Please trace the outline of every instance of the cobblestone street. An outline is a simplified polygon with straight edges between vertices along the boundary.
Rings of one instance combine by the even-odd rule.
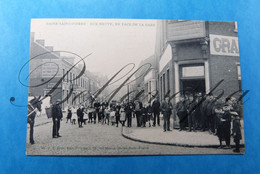
[[[130,140],[123,137],[121,133],[121,125],[118,127],[109,125],[95,124],[89,124],[83,125],[83,128],[79,128],[77,124],[73,125],[70,123],[66,123],[66,120],[61,121],[60,135],[63,137],[52,139],[52,121],[43,116],[36,118],[45,124],[40,124],[36,122],[36,126],[34,130],[34,134],[35,144],[33,145],[27,143],[27,155],[101,155],[140,155],[163,154],[228,154],[233,153],[232,149],[203,148],[199,148],[195,147],[194,148],[184,147],[165,145],[159,145],[143,143]],[[133,118],[133,123],[137,122]],[[135,127],[130,129],[136,129]],[[244,151],[244,148],[240,150]]]

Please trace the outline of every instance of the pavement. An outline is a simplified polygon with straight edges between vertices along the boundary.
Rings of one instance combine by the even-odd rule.
[[[172,131],[169,131],[163,132],[163,129],[162,124],[161,126],[151,127],[144,127],[132,128],[124,127],[122,130],[122,134],[124,137],[134,141],[153,144],[167,145],[171,145],[189,147],[219,147],[219,141],[217,136],[213,134],[211,134],[207,131],[202,132],[202,131],[191,132],[185,131],[180,131],[177,129],[172,129]],[[240,142],[241,146],[244,146],[244,136],[242,136],[242,139]],[[234,146],[233,138],[231,136],[231,146]],[[242,125],[242,135],[244,130]],[[225,142],[223,142],[223,145],[225,145]],[[240,124],[243,125],[243,123]]]
[[[34,124],[35,127],[50,123],[51,121],[52,123],[52,119],[47,117],[47,115],[46,114],[42,114],[38,116],[36,116],[35,121],[35,126]]]
[[[132,128],[122,127],[120,123],[119,127],[109,125],[95,124],[88,124],[83,126],[83,128],[78,128],[78,124],[74,125],[70,123],[66,123],[66,117],[61,123],[61,128],[60,133],[63,137],[56,139],[52,139],[52,118],[48,119],[46,115],[44,114],[36,117],[35,121],[34,138],[36,143],[33,145],[29,144],[27,136],[27,155],[104,155],[148,155],[185,154],[244,154],[244,138],[241,142],[242,145],[240,153],[235,153],[230,149],[222,149],[214,148],[219,146],[218,138],[208,132],[192,132],[173,130],[170,132],[163,132],[162,126],[150,127],[142,128],[136,127],[136,118],[132,119],[133,126]],[[160,123],[164,123],[162,119]],[[231,141],[233,146],[235,144]]]

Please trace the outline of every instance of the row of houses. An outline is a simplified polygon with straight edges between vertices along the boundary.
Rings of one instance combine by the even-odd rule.
[[[68,105],[72,106],[76,106],[80,104],[89,104],[91,100],[91,96],[99,89],[101,85],[99,79],[103,78],[88,71],[83,69],[83,62],[78,63],[80,60],[75,53],[71,53],[63,51],[54,51],[52,46],[45,46],[45,40],[35,40],[34,33],[31,33],[30,49],[29,76],[29,96],[44,96],[48,95],[51,96],[51,103],[54,103],[58,99],[62,100],[62,108],[65,109]],[[58,81],[60,83],[57,85]]]

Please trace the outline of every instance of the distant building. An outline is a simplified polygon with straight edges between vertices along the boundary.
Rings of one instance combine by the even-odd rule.
[[[67,105],[74,105],[85,104],[89,102],[90,95],[94,93],[98,88],[97,79],[93,78],[88,78],[93,75],[87,71],[82,73],[84,74],[77,79],[83,68],[82,66],[75,66],[75,56],[65,57],[60,55],[60,52],[53,51],[53,47],[45,46],[44,40],[34,40],[34,33],[31,33],[30,61],[29,67],[30,71],[29,78],[29,96],[39,95],[44,96],[48,94],[52,89],[61,79],[64,76],[63,80],[61,82],[51,94],[51,101],[52,103],[59,99],[63,101],[62,106],[63,109],[67,107]]]
[[[153,97],[154,99],[153,95],[155,95],[158,88],[157,81],[158,72],[157,68],[157,64],[158,64],[155,56],[153,55],[141,61],[138,67],[138,68],[142,66],[143,66],[141,70],[138,71],[135,75],[136,80],[134,85],[131,87],[137,92],[133,93],[136,94],[131,98],[135,98],[135,96],[138,96],[138,93],[141,94],[139,97],[136,97],[142,102],[147,104],[152,101]]]

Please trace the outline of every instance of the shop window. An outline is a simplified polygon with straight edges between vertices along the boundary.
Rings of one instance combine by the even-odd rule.
[[[193,92],[197,93],[198,92],[205,93],[205,69],[203,64],[191,64],[189,65],[184,65],[180,67],[180,90],[182,90],[186,92],[195,93]]]

